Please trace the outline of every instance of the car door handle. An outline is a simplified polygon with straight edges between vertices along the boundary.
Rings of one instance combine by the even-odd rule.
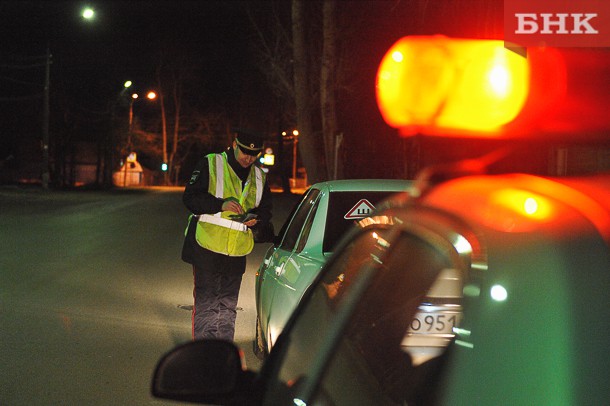
[[[276,267],[275,268],[275,273],[277,277],[278,275],[278,277],[282,274],[283,268],[282,266],[278,266]]]

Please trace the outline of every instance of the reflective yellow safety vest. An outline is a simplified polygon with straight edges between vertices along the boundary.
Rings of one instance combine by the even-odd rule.
[[[238,214],[229,210],[212,214],[204,214],[199,216],[196,231],[196,240],[200,246],[214,252],[230,256],[243,256],[249,254],[255,246],[252,231],[241,222],[231,220],[229,216]],[[265,173],[253,164],[242,191],[242,182],[228,163],[226,152],[221,154],[211,154],[207,156],[209,165],[209,193],[223,199],[233,198],[237,200],[246,212],[259,206],[262,196],[265,179]]]

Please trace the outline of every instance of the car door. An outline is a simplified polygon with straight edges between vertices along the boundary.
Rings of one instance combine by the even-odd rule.
[[[320,206],[324,198],[324,193],[319,193],[315,199],[311,201],[311,207],[305,218],[305,222],[300,225],[300,232],[291,253],[285,259],[275,270],[275,289],[273,293],[272,310],[269,317],[268,343],[273,344],[281,332],[287,321],[299,302],[304,292],[319,272],[325,261],[322,251],[305,252],[304,249],[309,239],[314,224],[320,223],[317,219],[321,214]]]
[[[274,298],[277,288],[286,284],[280,279],[283,277],[291,277],[296,268],[290,266],[286,269],[287,264],[292,264],[291,258],[303,233],[304,225],[314,210],[318,201],[320,194],[320,190],[311,188],[304,196],[293,216],[286,222],[287,226],[282,235],[282,239],[279,245],[269,257],[265,259],[265,266],[261,276],[261,284],[259,292],[259,319],[262,332],[265,336],[268,343],[272,344],[273,341],[269,341],[270,336],[277,337],[277,331],[271,334],[274,324],[273,320],[276,318],[283,320],[284,316],[282,311],[274,302]],[[288,269],[290,270],[287,276],[285,274]]]

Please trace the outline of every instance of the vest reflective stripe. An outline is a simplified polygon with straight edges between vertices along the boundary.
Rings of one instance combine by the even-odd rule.
[[[249,228],[242,223],[234,221],[215,215],[204,214],[199,217],[198,221],[205,222],[217,225],[223,227],[243,232],[247,232],[248,229]]]
[[[215,157],[216,174],[215,179],[215,196],[222,199],[224,192],[224,164],[222,155],[218,154]],[[208,217],[207,222],[229,228],[232,228],[231,225],[224,222],[214,222],[209,215],[203,215]],[[220,211],[214,215],[213,219],[214,218],[222,219]],[[200,216],[200,222],[201,220],[203,216]],[[210,173],[214,173],[211,170]],[[232,223],[234,222],[228,220]]]
[[[256,207],[258,207],[262,198],[263,188],[263,172],[260,168],[256,167],[254,167],[255,171],[256,181]]]
[[[216,185],[215,196],[218,198],[223,198],[224,190],[224,164],[222,156],[223,155],[217,154],[215,159],[216,163]]]

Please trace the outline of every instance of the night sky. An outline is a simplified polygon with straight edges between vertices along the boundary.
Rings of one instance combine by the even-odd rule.
[[[53,120],[60,121],[67,114],[80,117],[79,126],[72,129],[75,137],[93,137],[102,126],[101,119],[127,79],[134,81],[136,91],[155,86],[155,70],[161,48],[168,43],[183,48],[189,62],[198,67],[188,83],[186,94],[192,101],[189,108],[204,111],[223,111],[235,125],[247,124],[266,134],[278,130],[269,109],[274,109],[271,94],[251,54],[256,36],[251,29],[247,11],[253,13],[263,22],[272,1],[123,1],[12,1],[0,3],[1,32],[0,51],[0,159],[18,152],[19,140],[25,137],[39,137],[42,84],[44,80],[44,67],[40,66],[48,46],[53,56],[51,79]],[[454,36],[491,37],[501,35],[502,0],[389,0],[385,1],[339,1],[340,31],[351,37],[340,48],[349,74],[349,89],[339,97],[339,116],[346,154],[355,168],[375,168],[375,163],[361,151],[372,151],[385,157],[385,163],[402,160],[396,132],[383,123],[376,106],[374,92],[375,74],[380,60],[389,47],[402,36],[412,34],[444,34]],[[96,14],[94,21],[85,21],[80,14],[84,5],[94,7]],[[290,17],[290,1],[279,1],[280,6]],[[393,175],[380,173],[356,173],[356,177]]]
[[[0,54],[5,64],[16,65],[31,58],[44,56],[48,44],[53,57],[52,82],[59,80],[65,82],[68,89],[80,91],[79,98],[86,104],[97,104],[105,98],[121,90],[125,80],[130,79],[142,89],[155,86],[155,70],[162,42],[172,42],[184,47],[193,61],[202,64],[203,69],[200,73],[202,80],[213,76],[215,84],[230,81],[229,72],[239,69],[238,57],[247,44],[244,40],[244,25],[246,21],[242,4],[238,2],[187,1],[96,1],[87,3],[80,1],[13,1],[0,4],[2,39]],[[91,5],[96,11],[95,18],[89,22],[79,16],[85,3]],[[28,89],[12,85],[9,79],[1,82],[3,89],[12,88],[15,96],[28,95]],[[2,75],[5,80],[11,74],[21,75],[19,70],[11,72],[3,70]],[[29,71],[33,76],[41,72]]]

